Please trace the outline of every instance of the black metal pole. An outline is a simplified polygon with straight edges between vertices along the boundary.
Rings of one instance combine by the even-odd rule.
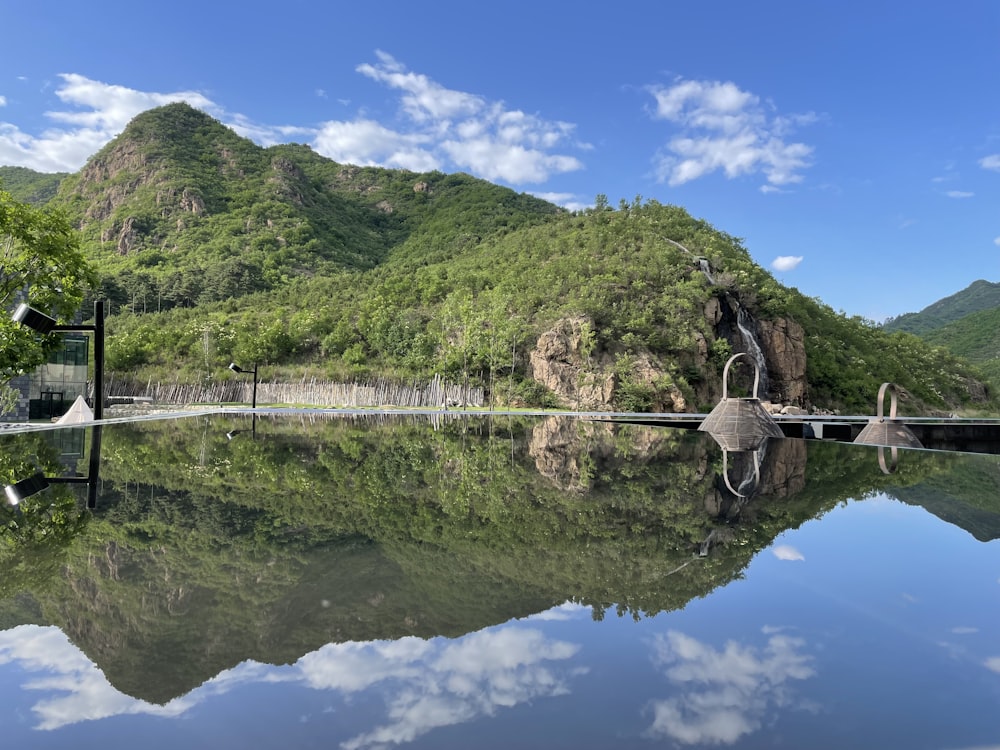
[[[99,420],[103,419],[104,396],[105,331],[105,307],[103,299],[97,299],[94,304],[94,311],[95,355],[94,360],[95,372],[94,419]],[[99,442],[99,432],[97,438]]]
[[[89,459],[88,478],[88,489],[87,508],[92,509],[97,507],[98,486],[101,460],[101,451],[102,425],[95,425],[91,431],[91,450]]]
[[[252,406],[253,410],[256,408],[257,398],[258,370],[258,365],[259,364],[255,363],[253,374]]]

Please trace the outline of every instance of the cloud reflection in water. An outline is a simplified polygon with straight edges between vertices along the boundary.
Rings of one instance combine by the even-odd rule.
[[[787,706],[792,702],[788,682],[809,678],[815,674],[811,657],[803,653],[804,640],[780,634],[772,634],[762,649],[728,641],[721,651],[680,632],[670,631],[655,638],[653,661],[681,692],[674,697],[654,701],[649,705],[654,719],[646,734],[651,737],[668,737],[684,744],[730,744],[761,727],[769,708]]]
[[[498,709],[512,707],[533,699],[568,693],[570,678],[584,672],[565,663],[579,651],[579,645],[551,638],[524,622],[477,632],[456,640],[407,637],[394,641],[352,642],[327,645],[304,656],[293,665],[279,667],[247,661],[216,676],[197,689],[162,706],[141,701],[124,694],[110,685],[102,672],[58,628],[27,625],[0,632],[0,665],[14,663],[29,676],[21,686],[24,691],[42,691],[44,697],[33,705],[37,730],[52,730],[81,722],[129,714],[180,716],[207,699],[247,685],[266,683],[298,684],[317,690],[333,690],[345,696],[375,689],[385,698],[386,721],[340,744],[348,750],[408,742],[434,729],[496,714]]]

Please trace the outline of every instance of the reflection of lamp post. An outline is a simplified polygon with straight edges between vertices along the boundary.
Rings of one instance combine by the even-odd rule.
[[[97,491],[99,476],[101,456],[101,442],[103,426],[97,425],[92,428],[91,449],[87,476],[67,477],[46,477],[40,472],[18,482],[5,486],[5,492],[9,505],[16,507],[25,499],[45,490],[52,484],[88,484],[87,507],[93,510],[97,505]]]
[[[87,332],[94,333],[95,344],[94,365],[95,393],[93,404],[94,419],[100,420],[103,416],[104,392],[105,328],[104,300],[96,300],[94,304],[94,325],[59,325],[54,319],[23,303],[19,305],[12,316],[12,320],[20,323],[44,335],[56,331]]]
[[[239,434],[247,432],[243,429],[234,429],[226,433],[227,440],[231,440]],[[256,431],[257,413],[252,413],[252,427],[251,429],[252,439],[256,440]]]
[[[256,362],[252,371],[253,380],[252,401],[252,408],[256,409],[258,375],[258,366]],[[237,373],[244,374],[251,374],[251,371],[245,370],[243,369],[235,363],[230,363],[229,369]]]

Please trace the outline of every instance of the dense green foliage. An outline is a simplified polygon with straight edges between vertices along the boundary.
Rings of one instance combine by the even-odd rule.
[[[96,277],[80,250],[78,238],[63,214],[57,210],[38,208],[14,199],[10,193],[0,189],[0,310],[11,310],[25,290],[29,292],[28,303],[42,312],[65,321],[77,314],[86,291],[96,283]],[[13,376],[31,370],[46,360],[49,352],[61,343],[60,335],[54,334],[39,339],[38,335],[4,315],[0,320],[0,383],[5,383]]]
[[[447,256],[454,243],[466,244],[495,229],[517,227],[559,211],[555,206],[464,175],[427,174],[340,165],[316,154],[306,146],[290,144],[263,149],[187,105],[178,104],[147,111],[132,121],[124,133],[92,157],[84,169],[64,180],[54,201],[79,219],[84,245],[103,271],[102,293],[112,301],[112,309],[151,312],[227,299],[281,286],[296,278],[328,275],[346,269],[368,269],[385,260],[392,249],[417,241],[423,254],[431,248]]]
[[[704,311],[712,296],[733,296],[765,317],[787,316],[805,326],[809,384],[813,403],[868,411],[880,384],[890,379],[910,392],[909,410],[951,408],[968,400],[968,384],[977,374],[950,354],[905,334],[888,334],[868,322],[839,315],[821,303],[782,286],[751,260],[740,242],[679,209],[652,201],[607,211],[555,218],[540,226],[488,237],[473,251],[418,265],[408,258],[392,259],[372,270],[302,280],[266,294],[155,316],[120,315],[114,322],[109,364],[118,369],[145,367],[165,372],[181,361],[202,369],[201,377],[217,374],[230,358],[297,365],[330,378],[346,378],[388,373],[403,379],[441,373],[456,379],[466,372],[511,376],[513,395],[531,394],[525,376],[527,355],[540,334],[561,318],[583,316],[593,325],[592,351],[618,361],[621,381],[627,384],[631,359],[647,352],[666,365],[668,383],[684,390],[692,401],[712,402],[712,395],[697,397],[717,381],[725,355],[713,358],[708,373],[697,366],[697,341],[717,339]],[[694,259],[668,240],[677,240],[709,260],[715,284],[709,282]]]
[[[6,190],[18,201],[33,204],[41,204],[45,203],[54,197],[60,183],[67,175],[63,173],[41,173],[22,167],[0,166],[0,187]]]
[[[972,362],[977,364],[992,383],[1000,383],[1000,306],[973,313],[921,334],[922,338],[933,345],[947,348],[951,352]]]
[[[602,196],[593,209],[573,215],[542,200],[463,175],[425,174],[337,164],[298,144],[261,148],[187,105],[176,104],[142,113],[78,173],[64,178],[53,201],[79,224],[84,251],[102,273],[97,293],[111,300],[107,368],[145,379],[203,381],[226,376],[229,360],[261,363],[263,377],[352,379],[371,376],[427,380],[436,374],[485,384],[495,401],[549,406],[554,397],[529,377],[529,354],[543,333],[565,320],[580,320],[584,366],[614,375],[616,408],[638,412],[669,401],[663,394],[680,393],[691,407],[710,408],[719,396],[721,368],[738,337],[733,321],[710,321],[708,309],[742,310],[759,319],[787,318],[805,326],[810,403],[867,413],[880,383],[892,379],[911,396],[906,407],[915,413],[962,408],[976,391],[977,371],[912,337],[889,335],[863,320],[849,319],[781,284],[754,262],[740,241],[677,207],[637,198],[612,209]],[[634,372],[639,361],[655,362],[655,380],[639,380]]]

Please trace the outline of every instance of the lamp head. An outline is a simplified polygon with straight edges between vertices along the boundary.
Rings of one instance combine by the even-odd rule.
[[[12,320],[28,327],[43,335],[49,333],[56,324],[56,320],[48,316],[29,306],[25,303],[21,303],[12,315]]]
[[[25,499],[44,490],[49,487],[49,483],[42,473],[37,473],[14,484],[6,485],[5,490],[7,501],[11,506],[16,507]]]
[[[237,373],[242,373],[245,371],[239,366],[234,362],[230,362],[229,369]]]

